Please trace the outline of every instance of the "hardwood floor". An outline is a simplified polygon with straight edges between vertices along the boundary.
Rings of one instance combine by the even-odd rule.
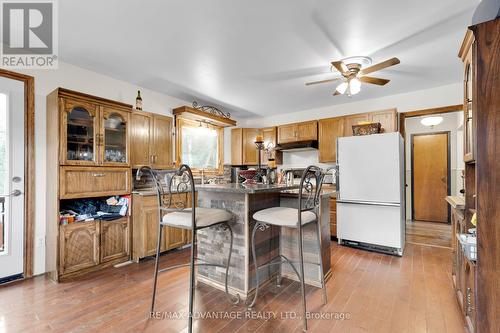
[[[431,246],[440,247],[451,248],[451,224],[438,222],[412,221],[406,221],[406,242],[414,244]]]
[[[315,318],[309,320],[309,332],[466,332],[452,288],[451,275],[451,249],[407,244],[405,254],[402,258],[345,247],[332,243],[332,257],[333,271],[332,278],[327,282],[328,304],[322,305],[321,290],[311,287],[306,288],[308,309],[314,315],[325,314],[331,316],[342,313],[349,318],[343,320]],[[77,281],[56,284],[42,276],[0,287],[0,332],[178,332],[186,329],[187,318],[171,319],[164,318],[168,314],[186,313],[188,298],[188,268],[180,269],[161,274],[159,278],[157,301],[158,320],[149,318],[150,297],[153,267],[153,260],[149,260],[119,268],[110,268],[81,277]],[[302,332],[302,320],[293,317],[294,313],[300,314],[300,295],[297,283],[284,279],[280,289],[273,284],[262,290],[254,312],[248,312],[242,304],[234,306],[227,302],[224,293],[202,284],[198,285],[195,298],[195,311],[201,315],[205,310],[213,315],[225,313],[225,318],[196,319],[194,332]],[[189,252],[185,250],[167,254],[161,258],[162,267],[188,261]]]

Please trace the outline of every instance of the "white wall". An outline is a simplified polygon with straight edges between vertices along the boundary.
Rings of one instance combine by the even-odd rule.
[[[166,115],[171,114],[172,108],[184,105],[190,105],[190,102],[184,101],[122,81],[68,64],[59,62],[59,70],[30,70],[21,72],[35,77],[35,161],[36,165],[35,194],[36,199],[34,266],[34,274],[42,274],[45,270],[45,248],[44,244],[46,220],[45,207],[45,191],[46,183],[53,180],[46,180],[46,96],[57,87],[61,87],[135,105],[136,90],[141,90],[141,95],[143,99],[143,109],[147,111]]]
[[[464,167],[463,156],[463,131],[458,130],[463,118],[463,111],[457,111],[457,112],[442,114],[443,122],[433,128],[425,126],[420,123],[421,117],[407,118],[405,124],[405,130],[406,136],[405,140],[406,148],[406,182],[408,186],[406,189],[406,215],[409,220],[411,217],[411,135],[416,134],[437,132],[450,131],[450,162],[451,184],[451,195],[462,195],[458,192],[462,187],[460,174]]]
[[[248,119],[241,123],[241,127],[264,127],[316,119],[326,118],[393,108],[397,108],[398,112],[405,112],[435,107],[458,104],[462,103],[462,83],[458,83],[396,95],[387,96],[375,99],[356,101],[356,96],[352,97],[353,102],[344,104],[334,105],[327,107],[312,109],[291,113],[259,118]],[[307,151],[305,152],[284,152],[284,162],[281,168],[296,167],[305,167],[310,164],[318,164],[318,151]],[[230,149],[226,154],[226,158],[230,159]]]

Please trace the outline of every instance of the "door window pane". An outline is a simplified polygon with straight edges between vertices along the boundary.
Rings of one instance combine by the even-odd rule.
[[[90,115],[88,111],[83,108],[77,107],[72,110],[68,115],[67,122],[67,160],[77,160],[92,161],[94,158],[94,118]]]
[[[7,185],[8,170],[7,149],[7,120],[7,96],[0,93],[0,195],[7,194],[9,189]],[[5,217],[5,198],[0,196],[0,252],[4,252],[5,238],[5,228],[6,224]]]
[[[187,126],[182,126],[182,163],[189,165],[191,168],[200,169],[216,169],[218,166],[218,131],[212,128],[208,128],[204,126],[195,127]]]
[[[116,114],[111,114],[105,121],[104,127],[105,133],[104,132],[105,140],[105,162],[113,162],[126,163],[126,124],[123,120],[122,117]]]

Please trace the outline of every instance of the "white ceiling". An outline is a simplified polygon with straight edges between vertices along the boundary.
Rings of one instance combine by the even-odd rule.
[[[240,118],[290,112],[422,89],[458,82],[462,76],[461,62],[456,55],[478,0],[351,0],[347,1],[233,0],[178,0],[174,1],[156,0],[143,1],[133,0],[65,0],[59,2],[60,60],[190,101],[195,99],[221,106]],[[364,55],[372,57],[375,63],[395,56],[401,60],[401,64],[372,75],[392,80],[386,87],[364,85],[360,94],[352,97],[332,95],[336,83],[305,87],[304,82],[334,77],[329,65],[330,61],[353,55]]]

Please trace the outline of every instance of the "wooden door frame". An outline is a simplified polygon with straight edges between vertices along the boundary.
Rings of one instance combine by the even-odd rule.
[[[404,197],[404,201],[407,202],[406,188],[407,184],[406,171],[406,141],[405,124],[406,118],[416,117],[428,115],[449,113],[453,112],[462,111],[462,113],[464,108],[463,104],[457,104],[440,107],[438,107],[398,113],[399,119],[399,131],[403,139],[403,145],[404,161],[403,165],[404,169],[404,180],[405,184]],[[404,211],[405,221],[407,220],[406,211],[406,207]]]
[[[35,100],[34,85],[34,77],[2,69],[0,69],[0,77],[16,80],[20,81],[24,83],[24,91],[25,131],[24,135],[25,139],[25,147],[24,151],[25,163],[25,169],[24,176],[25,184],[24,188],[25,198],[24,207],[25,205],[24,222],[24,247],[23,256],[24,262],[23,277],[28,278],[33,276],[34,250],[34,236],[35,214],[35,158],[34,139],[35,113],[34,98]]]
[[[414,211],[414,189],[415,185],[414,180],[414,137],[419,136],[430,135],[447,134],[447,196],[451,195],[451,143],[450,141],[451,131],[440,131],[436,132],[422,133],[411,134],[411,142],[410,146],[411,154],[410,159],[411,157],[411,216],[412,220],[415,220]],[[447,205],[447,223],[451,223],[451,212],[450,205]]]

